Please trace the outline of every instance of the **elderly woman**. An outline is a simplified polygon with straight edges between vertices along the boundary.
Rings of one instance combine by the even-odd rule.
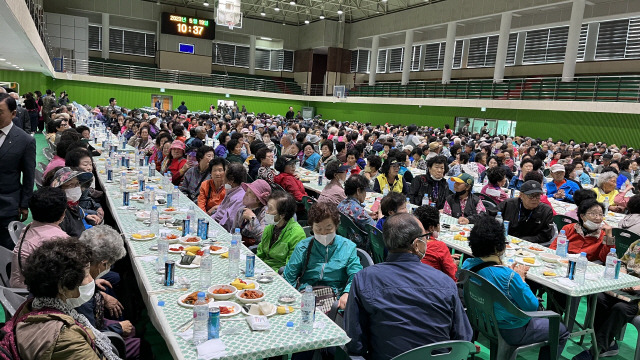
[[[624,208],[616,205],[614,200],[616,196],[619,192],[616,187],[616,183],[618,176],[615,172],[611,171],[607,171],[600,174],[597,179],[597,186],[592,189],[596,193],[598,202],[603,203],[606,199],[609,204],[609,211],[620,212],[624,211]]]
[[[321,157],[315,150],[314,145],[310,142],[308,142],[303,145],[303,149],[304,155],[302,161],[302,167],[310,171],[314,171],[319,166],[319,162]]]
[[[263,148],[258,150],[256,154],[256,160],[260,162],[260,167],[257,173],[257,178],[264,180],[271,185],[274,184],[274,180],[276,175],[276,171],[272,167],[274,164],[274,155],[273,151],[268,148]]]
[[[67,196],[61,188],[43,187],[34,192],[29,201],[29,207],[33,220],[20,234],[18,243],[13,250],[13,254],[11,266],[10,286],[16,288],[25,288],[24,278],[21,272],[26,260],[33,252],[45,242],[55,238],[66,238],[68,236],[59,226],[63,219],[67,206]]]
[[[93,187],[93,180],[92,182],[83,187],[82,194],[78,204],[85,212],[88,215],[97,215],[99,218],[98,224],[104,217],[104,211],[100,202],[95,199],[102,197],[102,192],[96,191]],[[65,160],[65,166],[70,167],[72,170],[77,171],[92,173],[94,169],[91,153],[87,149],[81,148],[76,148],[67,153]]]
[[[368,186],[368,181],[361,175],[355,175],[346,180],[345,185],[344,184],[346,199],[338,204],[337,209],[346,216],[352,219],[357,226],[363,231],[367,232],[367,225],[375,226],[375,222],[368,211],[365,208],[363,204],[366,198]],[[355,239],[356,243],[366,248],[362,242],[366,239]]]
[[[196,201],[200,192],[200,187],[202,183],[210,178],[209,163],[214,157],[214,151],[212,147],[204,145],[198,148],[196,152],[196,161],[198,162],[198,166],[191,167],[185,174],[179,187],[180,190],[188,196],[189,200]]]
[[[171,135],[167,132],[163,131],[158,134],[155,140],[155,146],[152,148],[149,162],[154,162],[156,167],[156,171],[161,171],[161,166],[165,157],[169,155],[170,149],[170,145],[172,141]],[[167,147],[165,153],[165,145],[168,141],[169,145]]]
[[[79,201],[82,195],[83,189],[89,186],[93,178],[92,174],[87,172],[74,171],[70,168],[65,167],[57,169],[51,181],[50,186],[64,190],[67,198],[67,207],[63,221],[60,224],[60,228],[70,236],[78,237],[85,229],[102,222],[102,218],[96,214],[92,215],[86,213],[86,211],[79,206]]]
[[[628,212],[618,225],[621,228],[635,233],[640,235],[640,195],[634,195],[628,200],[626,208]]]
[[[217,222],[230,233],[234,231],[236,227],[235,221],[237,213],[242,211],[243,207],[243,200],[245,192],[241,184],[247,181],[247,173],[243,165],[238,163],[230,163],[227,167],[225,174],[225,194],[224,198],[216,210],[212,214],[212,219]]]
[[[462,268],[476,273],[494,285],[516,306],[524,311],[537,311],[540,303],[525,281],[529,267],[522,265],[504,266],[501,258],[506,248],[506,240],[503,225],[490,216],[482,216],[472,229],[469,238],[469,242],[474,258],[469,258],[463,263]],[[500,305],[494,305],[499,329],[502,336],[508,344],[515,346],[524,345],[548,340],[549,320],[540,318],[517,318],[504,311]],[[560,323],[558,355],[562,353],[569,334],[564,324]],[[540,351],[539,359],[549,359],[549,349],[544,347]]]
[[[589,199],[582,202],[578,207],[578,223],[565,225],[562,229],[567,237],[569,246],[567,251],[572,254],[578,254],[585,252],[589,261],[597,261],[606,262],[606,257],[611,248],[615,248],[615,240],[612,233],[612,227],[604,221],[604,205],[593,199]],[[558,240],[554,240],[548,248],[556,249]]]
[[[533,171],[534,163],[531,158],[524,158],[520,163],[520,167],[521,171],[519,176],[515,176],[512,178],[508,187],[509,189],[513,189],[520,190],[520,186],[525,182],[524,178],[528,172]]]
[[[440,227],[440,212],[434,207],[425,205],[415,209],[414,214],[422,224],[428,235],[425,256],[421,259],[422,263],[429,265],[436,269],[441,271],[456,281],[456,273],[458,269],[457,263],[461,255],[455,255],[455,260],[446,244],[438,239]]]
[[[480,192],[480,193],[490,197],[497,205],[510,197],[503,189],[507,181],[506,174],[503,168],[497,166],[492,168],[487,169],[486,174],[488,181],[486,185],[484,185]]]
[[[344,190],[344,183],[346,180],[348,166],[342,165],[337,161],[333,161],[328,164],[325,172],[325,176],[329,181],[324,188],[318,198],[318,202],[325,202],[333,204],[337,206],[340,202],[346,198]]]
[[[275,169],[280,172],[274,179],[274,182],[282,187],[286,191],[293,195],[296,201],[301,201],[303,196],[307,196],[307,194],[303,184],[295,175],[296,164],[298,161],[297,157],[286,155],[278,158],[275,165]]]
[[[373,191],[384,194],[386,188],[386,191],[390,191],[402,193],[406,195],[409,191],[409,187],[401,174],[399,176],[400,164],[395,158],[391,158],[384,162],[381,168],[380,173],[376,178],[374,185]]]
[[[454,189],[455,193],[447,197],[443,210],[443,213],[459,219],[458,223],[463,225],[476,223],[475,222],[479,214],[486,212],[486,210],[482,202],[472,191],[474,183],[474,179],[470,174],[463,173],[458,176],[450,179],[454,181]]]
[[[14,316],[14,321],[26,316],[15,328],[15,340],[21,358],[30,359],[41,359],[39,358],[78,360],[121,359],[113,352],[109,339],[93,326],[89,320],[74,309],[93,298],[95,284],[90,272],[92,255],[91,249],[85,246],[76,239],[60,239],[45,242],[33,252],[24,265],[23,271],[26,285],[33,298],[28,300],[19,308]],[[43,314],[29,314],[45,310]]]
[[[150,131],[148,126],[142,126],[138,131],[136,135],[132,136],[129,140],[127,144],[142,152],[146,155],[150,155],[152,151],[154,144],[153,140],[150,135],[149,131]]]
[[[591,185],[591,178],[585,170],[584,165],[581,161],[575,161],[571,164],[575,166],[574,170],[575,174],[575,180],[582,185]]]
[[[340,219],[338,211],[333,205],[326,203],[316,203],[309,209],[308,222],[313,230],[313,236],[299,242],[285,268],[283,276],[288,283],[300,290],[304,289],[307,285],[318,286],[330,286],[339,300],[339,308],[344,309],[347,303],[351,282],[355,274],[362,269],[355,245],[352,241],[336,234]]]
[[[382,160],[379,156],[375,155],[370,155],[367,159],[367,164],[364,168],[362,174],[364,176],[369,180],[370,184],[370,188],[373,188],[375,184],[377,176],[379,175],[379,171],[382,165]]]
[[[271,188],[266,181],[259,179],[251,183],[244,183],[241,185],[245,192],[242,202],[245,207],[244,210],[237,213],[235,221],[235,227],[240,228],[243,242],[245,246],[252,246],[260,242],[262,237],[263,232],[266,225],[265,218],[267,207],[267,200],[271,193]]]
[[[448,196],[451,192],[448,187],[448,183],[444,176],[447,171],[447,160],[445,156],[440,155],[430,158],[427,162],[428,171],[425,175],[421,175],[417,177],[412,181],[409,193],[412,205],[421,205],[425,196],[427,196],[430,202],[436,203],[436,209],[442,209]]]
[[[200,208],[208,214],[210,215],[215,212],[223,200],[226,194],[225,187],[225,173],[227,166],[227,161],[223,158],[215,157],[209,164],[209,172],[212,177],[208,180],[204,181],[201,185],[197,203]]]
[[[261,259],[269,266],[276,271],[287,264],[297,244],[306,237],[304,230],[297,221],[293,217],[296,210],[296,201],[289,193],[281,191],[275,191],[268,197],[265,218],[266,227],[263,232],[262,238],[257,250],[257,256]]]
[[[176,140],[172,142],[170,149],[170,153],[163,162],[162,167],[162,173],[171,172],[171,181],[175,186],[179,185],[183,177],[186,172],[191,166],[190,162],[186,159],[185,155],[185,151],[186,145],[181,140]]]
[[[383,226],[387,218],[397,213],[404,213],[408,212],[407,207],[406,199],[401,193],[392,192],[383,197],[380,203],[380,208],[379,210],[381,215],[378,220],[375,226],[381,231],[383,230]]]
[[[325,172],[328,164],[335,161],[338,162],[338,160],[333,153],[334,149],[334,145],[332,141],[322,141],[320,149],[321,151],[321,157],[314,171],[318,171],[321,163],[325,165]]]

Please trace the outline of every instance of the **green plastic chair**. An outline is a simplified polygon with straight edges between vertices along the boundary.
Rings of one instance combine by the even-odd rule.
[[[357,247],[364,250],[368,252],[369,248],[368,234],[364,231],[359,228],[352,220],[352,219],[345,215],[340,212],[340,223],[337,230],[337,233],[342,236],[349,239],[355,243]]]
[[[309,210],[313,204],[317,202],[317,200],[311,197],[307,196],[303,196],[301,201],[302,201],[303,204],[306,212],[308,213]]]
[[[553,221],[557,228],[558,232],[559,233],[565,225],[574,223],[578,222],[576,220],[570,217],[563,215],[558,214],[558,215],[553,216]]]
[[[474,344],[470,342],[457,340],[451,340],[430,344],[411,350],[396,356],[391,360],[466,360],[470,354],[476,352],[476,348]],[[448,352],[434,354],[434,352],[447,351],[448,348]]]
[[[467,270],[459,270],[458,275],[459,280],[463,283],[464,301],[469,321],[473,328],[487,338],[490,342],[490,360],[515,360],[520,351],[538,348],[548,345],[550,349],[550,359],[558,359],[558,353],[560,315],[551,311],[543,311],[525,312],[516,307],[509,299],[492,284],[480,276]],[[549,341],[542,342],[519,346],[509,345],[502,337],[499,330],[494,308],[495,304],[500,304],[505,310],[513,316],[521,318],[542,318],[549,319]]]
[[[371,251],[373,260],[375,264],[381,263],[385,261],[384,251],[385,247],[383,235],[380,230],[373,226],[369,225],[368,227],[370,244]]]
[[[617,228],[613,228],[612,233],[615,239],[616,252],[619,258],[623,258],[622,257],[633,242],[640,240],[640,235],[637,234],[628,230]]]

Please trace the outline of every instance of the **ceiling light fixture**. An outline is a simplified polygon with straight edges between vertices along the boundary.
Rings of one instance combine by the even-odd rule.
[[[272,38],[266,37],[260,37],[261,40],[272,41]]]
[[[319,17],[319,19],[323,20],[325,19],[325,15],[324,10]]]
[[[343,14],[342,5],[340,5],[338,10],[337,13],[338,15],[342,15]]]
[[[389,0],[380,0],[385,3]]]
[[[25,71],[25,69],[24,68],[20,68],[19,71]]]
[[[12,63],[7,61],[6,64],[11,65]]]
[[[305,24],[309,24],[310,22],[307,18],[304,22]]]
[[[261,11],[260,15],[264,17],[265,15],[266,17],[266,15],[265,11],[264,6]]]
[[[0,58],[0,61],[6,61],[6,59],[2,58]]]
[[[292,0],[290,1],[290,5],[296,6],[294,5],[296,5],[296,1]]]
[[[279,12],[280,10],[279,4],[276,2],[276,4],[274,8],[274,11]]]
[[[203,4],[204,6],[208,7],[209,6],[209,2],[205,0]]]

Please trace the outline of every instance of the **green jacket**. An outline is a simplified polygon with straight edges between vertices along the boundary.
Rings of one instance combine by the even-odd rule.
[[[331,286],[334,290],[338,297],[345,293],[349,293],[352,280],[356,273],[363,269],[358,256],[355,243],[348,239],[338,235],[336,235],[334,242],[327,247],[315,241],[313,237],[308,238],[299,242],[294,251],[284,271],[283,276],[288,283],[295,287],[307,257],[307,250],[311,241],[313,243],[309,260],[304,276],[301,278],[299,290],[304,289],[306,285],[319,286]]]
[[[227,155],[226,160],[231,163],[235,162],[240,163],[244,163],[244,159],[239,155],[231,154]]]
[[[261,259],[274,270],[278,271],[280,267],[285,266],[289,260],[296,246],[306,235],[302,227],[292,217],[285,226],[276,242],[270,247],[271,240],[275,225],[270,225],[266,226],[263,232],[262,238],[257,250],[257,256]]]

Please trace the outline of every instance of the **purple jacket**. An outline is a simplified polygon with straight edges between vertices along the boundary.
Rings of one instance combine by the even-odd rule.
[[[235,224],[236,213],[243,211],[244,207],[242,200],[245,194],[244,190],[240,185],[234,189],[227,191],[225,196],[218,208],[212,215],[212,219],[217,222],[229,232],[232,232],[238,224]]]

